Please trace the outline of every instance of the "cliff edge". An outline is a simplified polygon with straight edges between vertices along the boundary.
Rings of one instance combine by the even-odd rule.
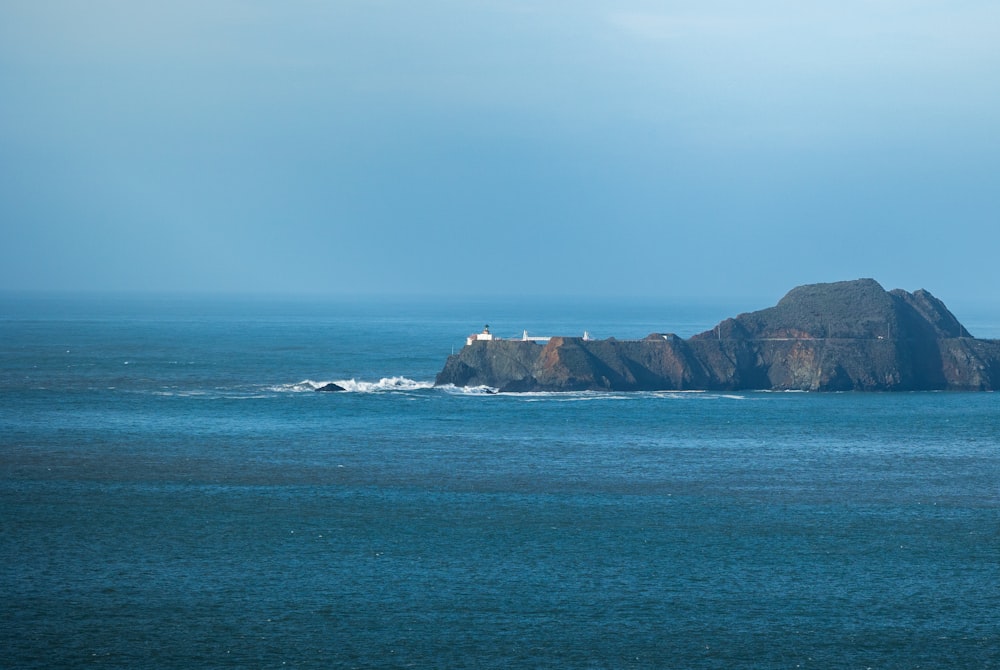
[[[898,289],[886,292],[874,279],[807,285],[793,289],[773,307],[728,318],[712,329],[687,339],[654,333],[644,339],[627,341],[553,337],[544,345],[526,340],[471,340],[460,352],[449,357],[436,379],[436,385],[487,386],[503,392],[596,390],[615,391],[695,390],[809,390],[813,391],[994,390],[1000,387],[1000,341],[974,339],[942,302],[923,289],[911,293]]]

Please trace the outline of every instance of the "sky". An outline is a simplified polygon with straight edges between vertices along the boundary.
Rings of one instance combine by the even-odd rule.
[[[886,288],[926,289],[945,300],[1000,302],[1000,4],[992,0],[790,0],[670,2],[573,0],[210,0],[6,0],[0,4],[0,290],[460,296],[521,295],[704,299],[739,296],[776,299],[795,285],[873,276]]]

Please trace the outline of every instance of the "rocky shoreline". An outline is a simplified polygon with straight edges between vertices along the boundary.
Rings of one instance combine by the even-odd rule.
[[[472,341],[446,361],[434,384],[465,387],[484,386],[503,392],[560,391],[752,390],[873,391],[951,390],[986,391],[1000,388],[1000,341],[974,339],[942,302],[923,289],[911,293],[898,289],[886,291],[873,279],[807,285],[791,290],[776,306],[726,319],[710,330],[687,339],[655,332],[642,340],[593,340],[574,337],[554,337],[545,344],[515,340]]]

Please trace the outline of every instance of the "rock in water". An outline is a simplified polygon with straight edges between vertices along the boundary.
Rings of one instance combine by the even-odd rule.
[[[346,390],[346,389],[332,382],[325,385],[314,390],[318,392],[341,392]]]
[[[673,335],[653,334],[641,341],[595,340],[555,336],[543,346],[530,341],[506,340],[473,341],[446,361],[435,385],[486,386],[509,392],[602,390],[613,391],[692,390],[803,390],[826,391],[857,390],[994,390],[1000,387],[1000,341],[974,339],[942,302],[923,289],[910,293],[898,289],[886,292],[873,278],[806,286],[794,288],[776,306],[724,320],[713,329],[684,340]]]

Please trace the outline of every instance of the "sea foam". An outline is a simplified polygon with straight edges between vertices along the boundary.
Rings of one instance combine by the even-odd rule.
[[[307,379],[296,383],[275,385],[270,389],[277,392],[313,392],[331,383],[338,385],[346,392],[363,393],[395,392],[428,389],[433,387],[433,383],[417,381],[405,377],[397,376],[382,378],[376,382],[360,381],[356,379],[319,381]]]

